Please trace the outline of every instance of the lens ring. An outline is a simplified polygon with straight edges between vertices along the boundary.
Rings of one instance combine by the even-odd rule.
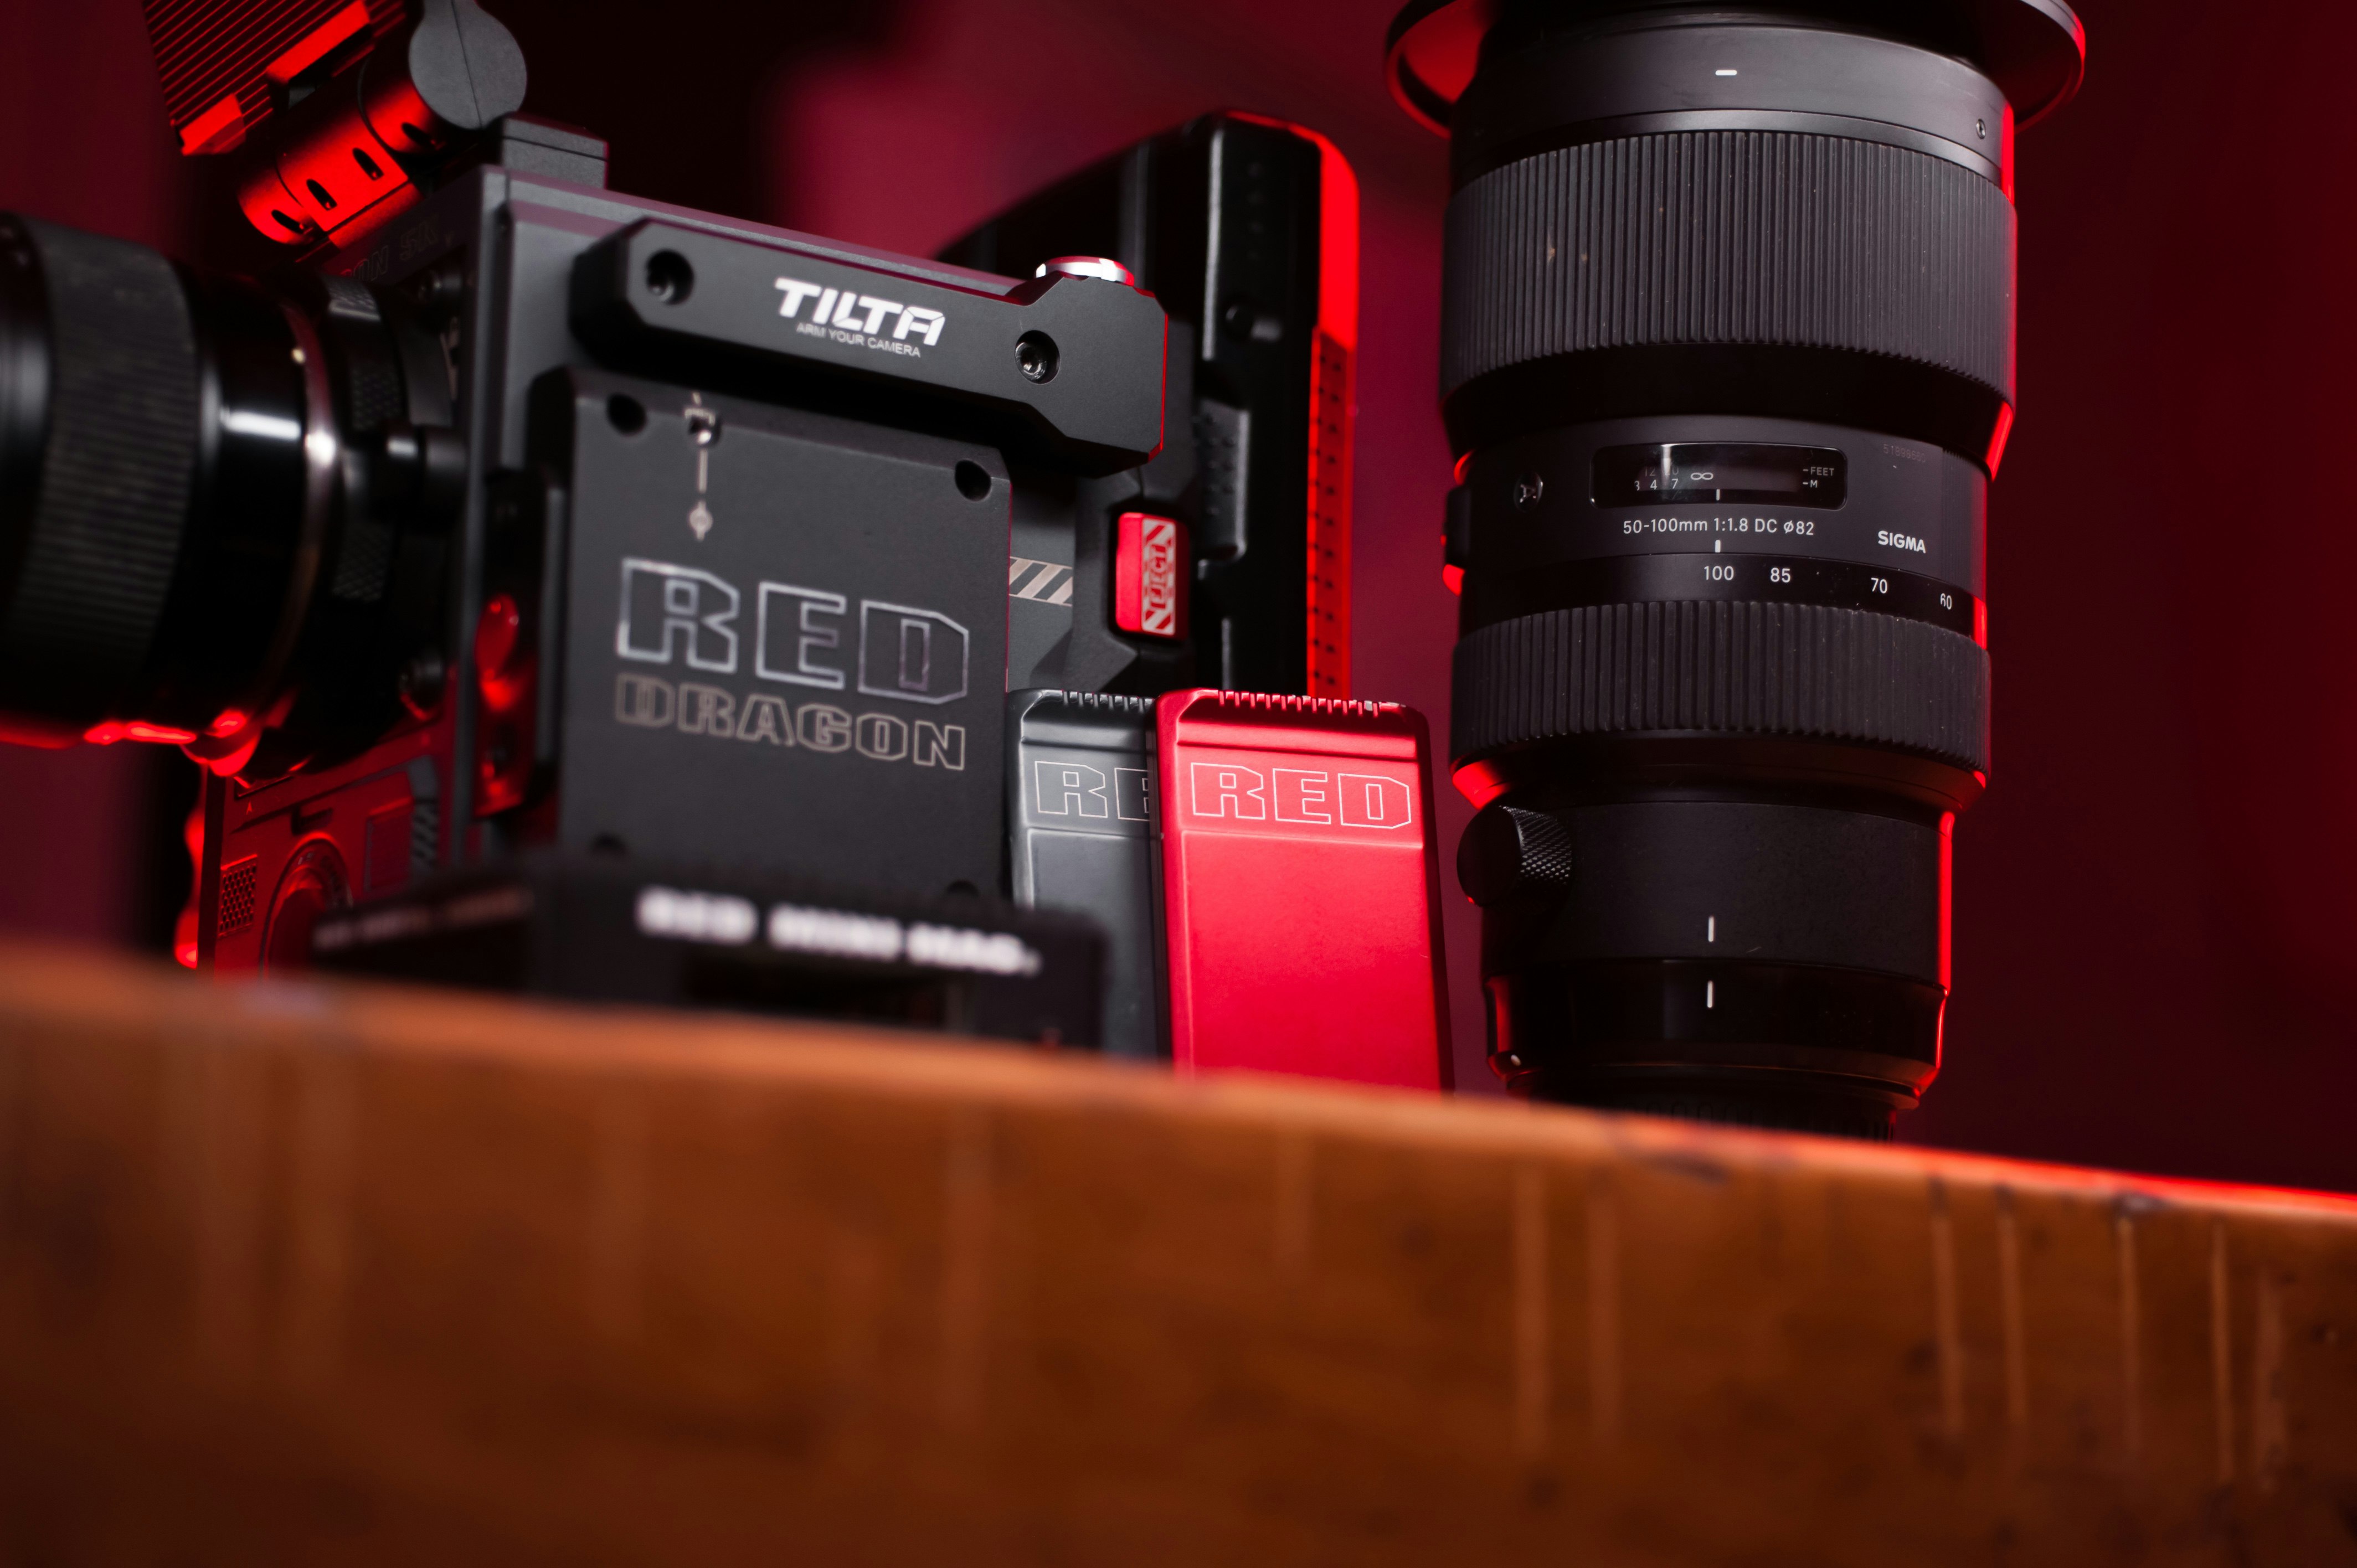
[[[303,510],[280,618],[268,648],[242,696],[233,704],[246,713],[257,712],[274,694],[300,640],[325,553],[342,450],[325,348],[314,323],[293,304],[282,302],[281,311],[293,336],[305,393]]]
[[[1653,733],[1811,737],[1915,753],[1967,771],[1987,771],[1990,660],[1971,639],[1923,622],[1873,612],[1803,604],[1688,601],[1561,608],[1483,628],[1460,639],[1453,658],[1450,754],[1456,767],[1512,748],[1585,736]]]
[[[0,306],[8,316],[9,374],[21,395],[38,394],[42,407],[16,411],[0,459],[9,465],[7,576],[0,590],[0,699],[13,715],[56,723],[73,734],[104,718],[138,677],[167,609],[187,519],[190,479],[198,466],[202,389],[196,324],[178,274],[165,258],[141,246],[14,217],[5,220],[13,248],[30,252],[35,264],[11,271]]]
[[[1443,398],[1454,402],[1483,377],[1532,361],[1674,347],[1812,349],[1908,361],[2012,397],[2013,211],[2004,191],[1967,170],[1924,155],[1877,144],[1818,136],[1725,132],[1627,138],[1544,152],[1479,177],[1448,204],[1442,353]]]

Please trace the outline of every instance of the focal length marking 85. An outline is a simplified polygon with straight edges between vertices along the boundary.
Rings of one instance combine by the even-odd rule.
[[[1465,587],[1468,625],[1480,625],[1567,606],[1661,602],[1741,600],[1787,601],[1867,610],[1930,622],[1979,641],[1985,633],[1980,599],[1961,588],[1918,574],[1847,562],[1791,556],[1677,553],[1598,558],[1499,574],[1469,574]]]

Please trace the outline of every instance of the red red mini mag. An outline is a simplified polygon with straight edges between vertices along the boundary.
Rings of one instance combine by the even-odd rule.
[[[1398,704],[1193,690],[1164,695],[1158,704],[1172,1058],[1178,1069],[1245,1068],[1395,1086],[1441,1089],[1450,1080],[1437,897],[1439,878],[1430,800],[1427,729],[1420,714]]]

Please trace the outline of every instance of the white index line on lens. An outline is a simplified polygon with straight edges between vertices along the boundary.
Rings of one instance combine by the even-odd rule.
[[[1715,982],[1706,982],[1706,1009],[1715,1009]]]
[[[1706,940],[1716,943],[1716,919],[1714,916],[1706,918]]]
[[[304,433],[301,422],[279,416],[242,410],[230,410],[222,415],[221,425],[232,435],[292,443],[302,439]]]
[[[1739,73],[1734,69],[1719,69],[1715,71],[1716,76],[1724,78],[1728,77],[1735,77]]]

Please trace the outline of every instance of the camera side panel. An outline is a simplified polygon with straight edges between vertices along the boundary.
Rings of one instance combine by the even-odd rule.
[[[535,391],[533,448],[568,492],[557,839],[563,845],[697,863],[724,843],[733,863],[921,892],[995,888],[1000,877],[1009,481],[994,450],[598,371],[553,371]]]

